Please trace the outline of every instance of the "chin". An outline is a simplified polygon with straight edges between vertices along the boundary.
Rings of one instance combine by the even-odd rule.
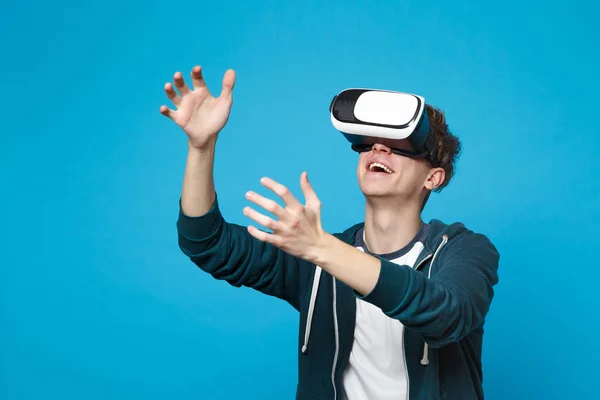
[[[370,181],[365,181],[359,182],[359,186],[364,196],[369,197],[389,197],[393,196],[390,186],[384,182]]]

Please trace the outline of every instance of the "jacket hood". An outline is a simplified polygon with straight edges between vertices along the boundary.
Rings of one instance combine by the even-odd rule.
[[[433,219],[429,221],[429,228],[424,241],[424,253],[433,251],[438,247],[444,236],[446,236],[448,241],[449,241],[456,236],[467,231],[467,229],[463,223],[459,222],[455,222],[451,224],[447,224],[438,219]],[[362,228],[364,228],[364,222],[361,222],[354,225],[345,230],[341,233],[337,235],[339,239],[349,244],[352,244],[356,233]]]

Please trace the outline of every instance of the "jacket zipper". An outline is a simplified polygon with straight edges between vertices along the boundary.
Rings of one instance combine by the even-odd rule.
[[[333,363],[331,375],[331,379],[334,391],[334,400],[337,400],[337,390],[335,380],[335,370],[337,365],[337,361],[339,352],[339,338],[338,329],[337,310],[336,287],[336,280],[337,279],[333,278],[333,306],[334,328],[335,340],[336,348]],[[406,373],[407,387],[406,395],[406,399],[409,400],[410,387],[410,383],[406,359],[404,332],[405,328],[403,324],[403,359]],[[433,254],[430,253],[422,259],[419,263],[415,268],[415,270],[418,270],[424,262],[428,260]]]
[[[338,327],[337,312],[336,289],[336,280],[337,279],[333,278],[333,309],[334,325],[335,341],[336,347],[332,369],[331,375],[331,379],[334,391],[334,400],[337,400],[337,390],[335,380],[335,371],[336,369],[339,350],[339,340]]]
[[[402,344],[403,348],[403,358],[405,371],[406,381],[407,382],[406,389],[406,400],[409,400],[410,386],[410,382],[407,365],[405,351],[405,339],[404,335],[405,333],[405,329],[404,325],[402,326],[403,336]]]
[[[405,370],[406,379],[407,383],[406,396],[406,400],[409,400],[410,392],[410,382],[406,358],[405,345],[405,326],[403,325],[402,324],[403,336],[402,344],[403,348],[403,358]],[[430,253],[422,259],[419,263],[415,268],[415,270],[418,270],[424,262],[431,258],[432,254]]]

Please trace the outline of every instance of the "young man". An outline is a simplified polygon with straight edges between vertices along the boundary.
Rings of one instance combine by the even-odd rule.
[[[201,68],[197,66],[191,72],[192,89],[178,72],[173,81],[178,92],[167,82],[165,91],[177,110],[162,106],[160,111],[181,127],[188,137],[188,153],[177,224],[180,249],[202,270],[236,287],[245,286],[284,300],[299,311],[298,365],[299,377],[296,399],[395,399],[483,399],[481,358],[483,327],[497,281],[498,252],[485,236],[473,232],[460,223],[447,225],[438,220],[423,223],[420,212],[431,191],[438,191],[450,182],[461,143],[447,130],[443,112],[428,106],[427,112],[438,149],[426,159],[397,155],[383,140],[360,153],[357,172],[359,186],[366,198],[365,220],[338,234],[330,234],[321,229],[320,202],[305,173],[300,176],[305,204],[296,199],[284,185],[265,177],[260,182],[284,201],[285,206],[252,192],[247,193],[248,200],[274,215],[275,220],[249,206],[243,210],[246,215],[272,234],[251,225],[247,228],[226,222],[220,212],[213,180],[213,163],[217,138],[229,118],[236,72],[230,70],[225,73],[219,98],[211,96],[203,79]]]

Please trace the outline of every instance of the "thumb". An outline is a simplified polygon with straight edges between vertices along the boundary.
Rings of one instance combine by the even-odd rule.
[[[225,98],[231,96],[233,88],[234,88],[236,77],[236,73],[234,70],[230,69],[228,70],[227,70],[223,78],[222,83],[222,90],[220,96],[221,98]]]
[[[321,204],[319,199],[316,194],[311,184],[308,179],[308,175],[306,171],[301,174],[301,178],[300,182],[303,193],[306,200],[306,205],[311,208],[320,208]]]

